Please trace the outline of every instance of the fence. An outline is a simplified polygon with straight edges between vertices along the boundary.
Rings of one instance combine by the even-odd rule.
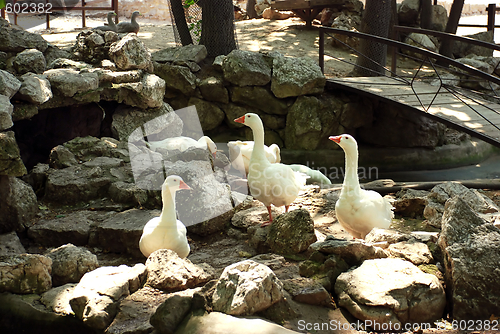
[[[81,0],[81,6],[67,7],[52,7],[50,11],[59,11],[78,10],[82,10],[82,27],[86,26],[86,20],[85,16],[86,11],[98,10],[102,11],[105,10],[109,10],[113,11],[118,14],[118,4],[118,0],[111,0],[111,6],[107,7],[106,6],[100,7],[87,6],[87,1]],[[46,28],[50,30],[50,15],[48,12],[46,15]],[[14,19],[14,24],[18,25],[17,24],[17,18],[19,15],[15,12],[13,13]],[[1,9],[1,14],[2,18],[5,18],[5,9]],[[115,18],[116,23],[118,23],[118,15]],[[17,0],[12,0],[14,4],[18,2]],[[50,2],[49,0],[45,0],[46,4]]]

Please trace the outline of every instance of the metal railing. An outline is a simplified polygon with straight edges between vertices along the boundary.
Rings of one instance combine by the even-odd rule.
[[[82,10],[82,27],[86,27],[86,11],[113,11],[118,14],[118,0],[111,0],[111,5],[107,6],[99,7],[87,6],[88,2],[84,0],[81,0],[81,6],[69,7],[52,7],[50,11],[65,11]],[[50,14],[48,13],[44,15],[46,15],[46,28],[50,30]],[[17,24],[17,19],[20,15],[15,12],[13,13],[14,19],[14,24],[18,25]],[[1,15],[4,19],[6,13],[5,9],[1,9]],[[22,1],[13,0],[13,4]],[[118,23],[118,15],[115,18],[115,22]],[[46,4],[51,2],[49,0],[45,0]]]

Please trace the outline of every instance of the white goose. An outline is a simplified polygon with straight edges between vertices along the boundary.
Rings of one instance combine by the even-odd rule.
[[[264,129],[263,124],[259,116],[253,113],[248,113],[234,121],[241,123],[251,128],[254,136],[254,147],[249,164],[248,183],[252,196],[263,203],[267,208],[269,215],[269,221],[262,224],[261,226],[272,224],[271,204],[277,206],[285,206],[285,211],[288,212],[289,206],[297,197],[300,189],[305,185],[306,178],[300,174],[293,171],[290,167],[280,163],[270,163],[266,156],[264,148]]]
[[[229,157],[233,167],[246,175],[248,174],[250,160],[254,146],[254,141],[238,141],[229,141],[227,145],[229,150]],[[270,163],[278,163],[281,161],[280,150],[279,146],[276,144],[272,144],[273,145],[269,146],[264,145],[265,154]]]
[[[188,137],[182,136],[177,137],[171,137],[160,141],[148,142],[146,144],[151,150],[155,151],[161,148],[169,150],[178,150],[182,152],[186,151],[188,149],[193,147],[197,148],[208,149],[214,158],[216,155],[217,147],[213,140],[207,136],[203,136],[198,140]]]
[[[139,242],[139,246],[141,251],[145,257],[149,257],[150,254],[159,249],[169,249],[174,251],[182,258],[187,257],[190,251],[190,247],[186,236],[187,232],[186,228],[183,223],[176,218],[175,197],[175,192],[181,189],[191,189],[183,180],[180,176],[172,175],[167,177],[162,186],[161,192],[163,207],[160,216],[153,218],[144,226],[142,235]]]
[[[389,227],[394,216],[391,203],[377,192],[369,190],[365,190],[360,187],[357,171],[358,171],[358,149],[356,140],[350,135],[346,134],[328,137],[329,139],[337,143],[345,152],[345,176],[341,192],[335,207],[336,216],[339,222],[344,229],[355,238],[359,238],[364,239],[367,234],[375,227],[384,229]]]

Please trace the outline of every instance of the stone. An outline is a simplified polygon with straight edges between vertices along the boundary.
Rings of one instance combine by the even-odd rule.
[[[437,185],[433,188],[432,188],[428,196],[429,202],[425,208],[423,214],[430,225],[439,228],[441,227],[441,220],[444,209],[444,205],[447,200],[456,196],[458,196],[467,202],[468,205],[476,212],[484,214],[496,212],[500,211],[497,205],[489,198],[475,189],[469,189],[463,185],[457,182],[447,182]]]
[[[127,144],[119,141],[113,138],[107,137],[98,138],[90,136],[85,137],[77,137],[63,144],[64,147],[70,150],[79,161],[86,162],[93,160],[99,157],[105,157],[118,158],[126,162],[129,162],[127,148]]]
[[[157,289],[167,291],[178,291],[193,288],[204,284],[213,278],[212,269],[207,265],[203,267],[198,265],[193,264],[190,260],[180,258],[175,251],[167,249],[161,249],[152,253],[147,260],[146,264],[148,275],[146,284]]]
[[[420,4],[420,0],[403,0],[401,4],[398,8],[398,22],[403,25],[410,26],[414,26],[417,20],[419,14]]]
[[[431,30],[440,31],[445,31],[446,25],[448,21],[448,15],[447,11],[445,7],[441,5],[432,5],[431,24],[430,28]]]
[[[108,101],[116,101],[131,106],[138,107],[143,110],[149,108],[161,108],[164,103],[163,100],[165,93],[165,81],[157,75],[147,73],[142,76],[141,81],[137,82],[129,82],[111,85],[112,87],[104,89],[101,95],[101,99]]]
[[[416,33],[411,33],[405,38],[404,42],[409,45],[428,50],[434,52],[439,53],[439,49],[428,35]],[[404,53],[416,58],[421,59],[427,57],[418,53],[412,52],[408,50],[405,50]]]
[[[218,181],[209,161],[193,160],[188,161],[177,161],[173,163],[165,163],[165,170],[168,175],[179,175],[190,186],[192,190],[178,193],[176,196],[176,207],[178,214],[178,219],[187,227],[188,231],[204,236],[218,232],[223,231],[230,221],[233,215],[233,207],[231,199],[231,193],[229,185]]]
[[[373,321],[380,325],[390,326],[394,329],[408,323],[423,323],[432,322],[442,317],[446,301],[445,292],[437,277],[430,274],[426,274],[409,262],[399,259],[374,259],[365,261],[358,268],[341,274],[337,279],[335,285],[335,292],[339,297],[338,305],[347,309],[353,316],[362,321]]]
[[[36,195],[31,187],[23,181],[15,177],[11,176],[0,175],[0,233],[5,233],[13,231],[20,232],[24,232],[31,224],[31,220],[35,217],[38,212],[38,204]]]
[[[97,74],[93,73],[79,72],[72,69],[51,69],[42,73],[46,76],[50,83],[54,93],[58,93],[66,97],[72,97],[81,93],[87,93],[91,91],[99,89],[99,80]]]
[[[45,76],[31,73],[27,73],[20,77],[22,83],[20,88],[15,98],[34,104],[39,105],[46,102],[53,97],[50,83]]]
[[[373,120],[373,105],[364,99],[360,101],[356,101],[345,103],[342,109],[342,113],[340,115],[339,123],[343,126],[348,129],[353,129],[365,126],[369,126]]]
[[[497,265],[500,261],[500,229],[478,217],[467,201],[459,195],[447,200],[442,219],[442,227],[438,242],[439,247],[443,255],[444,275],[448,293],[451,303],[451,311],[453,318],[458,321],[465,320],[488,320],[492,314],[500,314],[500,292],[496,287],[500,270]]]
[[[196,97],[191,97],[188,102],[188,106],[195,106],[198,114],[200,123],[203,131],[208,131],[214,129],[222,123],[225,117],[224,113],[216,104],[200,99]]]
[[[41,295],[40,302],[53,312],[66,316],[74,315],[70,305],[70,301],[72,297],[74,289],[77,285],[69,283],[61,286],[54,287]]]
[[[247,209],[243,209],[239,211],[234,214],[231,220],[231,225],[245,232],[247,231],[249,227],[260,224],[268,220],[268,212],[265,206],[261,206],[251,207]],[[275,217],[279,214],[275,207],[271,208],[273,216]]]
[[[78,246],[82,246],[87,245],[91,228],[93,221],[89,219],[90,211],[78,211],[73,213],[68,214],[61,217],[48,220],[44,219],[40,219],[33,225],[28,228],[28,237],[35,242],[43,246],[58,247],[67,243],[71,243]]]
[[[52,260],[52,282],[53,286],[60,286],[69,283],[78,283],[85,273],[92,271],[98,268],[99,264],[96,256],[84,248],[75,246],[75,245],[69,243],[49,251],[46,255],[48,257]]]
[[[225,104],[229,103],[229,95],[228,91],[224,86],[223,82],[220,78],[214,77],[209,77],[204,79],[199,83],[199,87],[202,95],[205,100],[224,103]]]
[[[160,215],[159,210],[147,210],[131,209],[116,214],[106,219],[100,224],[96,226],[89,241],[90,246],[97,246],[109,252],[127,254],[134,256],[136,258],[144,258],[139,248],[139,241],[142,235],[143,228],[149,220]]]
[[[389,245],[388,250],[393,257],[401,258],[410,262],[417,266],[424,264],[428,264],[433,262],[434,260],[429,248],[425,243],[412,241],[402,241],[397,243]]]
[[[68,59],[68,61],[71,57],[71,53],[65,50],[61,49],[55,45],[49,44],[47,49],[44,51],[44,55],[46,60],[46,62],[48,65],[52,64],[55,60],[60,59]]]
[[[323,306],[324,307],[335,308],[335,304],[332,298],[326,289],[317,281],[313,279],[301,277],[297,278],[287,279],[283,281],[283,286],[285,290],[289,292],[293,299],[298,302],[313,305]]]
[[[203,312],[190,315],[185,326],[181,326],[176,333],[181,334],[210,334],[231,333],[246,334],[261,333],[284,334],[297,334],[298,332],[287,329],[277,324],[261,319],[247,319],[233,316],[219,312],[214,312],[206,313]]]
[[[304,209],[298,209],[278,216],[271,226],[267,239],[270,248],[273,253],[284,254],[288,255],[301,253],[306,250],[313,243],[317,241],[314,229],[314,223],[308,211]]]
[[[143,284],[146,274],[146,267],[142,264],[137,264],[133,267],[129,267],[124,265],[117,267],[101,267],[85,274],[75,288],[70,303],[72,309],[75,315],[78,319],[82,320],[84,324],[94,329],[103,330],[109,326],[118,311],[118,305],[121,300],[139,289]]]
[[[170,295],[147,286],[145,286],[138,290],[121,301],[119,307],[117,314],[110,326],[106,329],[106,333],[111,334],[136,333],[149,333],[153,331],[154,327],[150,322],[150,318],[157,312],[157,308],[162,305],[163,302],[168,299]]]
[[[19,254],[2,258],[0,265],[0,292],[10,292],[18,294],[30,294],[34,293],[39,294],[47,291],[52,287],[51,272],[52,260],[42,255],[34,254]]]
[[[14,108],[7,97],[3,95],[0,95],[0,131],[6,130],[11,128],[14,124],[12,118],[12,116]]]
[[[86,63],[81,61],[75,61],[70,59],[62,58],[58,58],[51,62],[50,62],[47,69],[58,69],[62,68],[69,69],[73,69],[79,71],[85,69],[92,69],[92,65]],[[99,73],[99,69],[95,72]],[[89,71],[92,72],[94,71]]]
[[[21,87],[21,81],[18,80],[15,76],[8,72],[0,69],[0,95],[4,95],[8,98],[7,101],[11,99]]]
[[[135,133],[132,137],[133,141],[140,140],[143,136],[141,126],[144,125],[147,136],[157,135],[159,137],[179,136],[182,132],[182,121],[169,104],[163,103],[160,108],[150,109],[146,112],[140,108],[125,106],[119,106],[113,115],[113,119],[111,127],[114,136],[123,142],[128,142],[130,134]]]
[[[135,82],[139,82],[142,80],[143,72],[142,70],[116,71],[118,70],[113,71],[104,69],[102,70],[96,71],[99,77],[100,84],[105,83],[110,83],[117,84]]]
[[[178,61],[180,60],[185,61],[189,61],[193,62],[198,63],[204,60],[207,56],[207,51],[205,45],[197,45],[191,44],[189,45],[162,49],[151,54],[153,61],[159,62],[161,63]]]
[[[217,283],[213,296],[213,310],[232,315],[249,315],[263,311],[284,298],[283,285],[270,268],[251,260],[245,260],[229,266],[225,268]]]
[[[338,116],[335,114],[335,110],[341,110],[343,103],[336,99],[332,98],[320,99],[314,96],[299,96],[289,110],[286,121],[285,136],[285,147],[292,149],[298,149],[313,150],[324,144],[326,144],[331,133],[337,133],[339,130]]]
[[[21,52],[26,49],[36,49],[43,52],[48,48],[48,42],[39,34],[29,32],[22,29],[17,28],[8,23],[0,24],[2,33],[0,35],[0,51],[9,52],[14,52],[16,53]],[[6,22],[3,18],[2,20]]]
[[[423,216],[423,212],[428,202],[427,196],[430,192],[423,190],[405,189],[400,191],[396,195],[396,200],[392,202],[394,208],[394,212],[399,214],[405,217],[415,218]]]
[[[237,50],[233,50],[225,57],[222,66],[224,75],[224,79],[237,86],[261,86],[265,85],[271,81],[271,69],[265,60],[263,55],[259,53],[249,51]]]
[[[457,41],[453,43],[452,54],[457,58],[464,58],[470,55],[493,57],[493,49],[483,47],[474,45],[464,42]],[[463,37],[467,37],[490,43],[494,43],[494,38],[493,31],[486,31],[470,35],[466,35]]]
[[[58,145],[52,149],[49,155],[49,166],[56,169],[60,169],[76,165],[79,163],[75,156],[69,149],[62,145]]]
[[[72,204],[93,199],[100,198],[106,195],[110,185],[115,179],[113,176],[104,174],[104,170],[100,167],[90,168],[80,165],[60,169],[51,170],[48,174],[45,191],[45,199],[50,202],[56,202],[60,204]]]
[[[37,105],[34,105],[30,103],[15,103],[14,106],[13,104],[14,108],[12,115],[12,121],[15,122],[20,120],[29,119],[38,114],[38,109]],[[0,97],[1,100],[3,98],[1,97]]]
[[[400,108],[395,108],[382,102],[374,111],[374,120],[371,126],[364,127],[356,129],[357,137],[358,141],[362,141],[367,144],[382,146],[405,147],[417,147],[434,148],[440,143],[444,134],[444,126],[441,124],[414,113],[408,113],[400,110]]]
[[[367,260],[372,259],[387,258],[388,254],[384,249],[372,245],[361,240],[357,240],[357,239],[349,241],[341,239],[336,239],[329,235],[323,242],[316,242],[311,245],[312,250],[321,252],[327,254],[335,254],[337,255],[351,265],[358,265]]]
[[[79,60],[92,64],[99,64],[105,59],[109,59],[109,53],[110,47],[114,42],[118,42],[120,40],[120,36],[116,33],[111,31],[87,30],[79,33],[76,38],[76,41],[71,50],[73,54],[72,59]]]
[[[69,331],[76,334],[91,334],[95,333],[92,329],[86,328],[82,325],[81,321],[72,316],[68,316],[62,313],[56,313],[49,309],[45,308],[41,301],[40,295],[19,295],[8,293],[2,293],[0,296],[0,312],[2,315],[2,331],[5,333],[21,333],[28,328],[34,331],[42,332],[47,331],[57,332],[59,330]],[[57,296],[62,299],[56,299],[54,304],[59,311],[59,303],[67,296],[62,294]],[[56,289],[52,289],[47,292],[51,292]]]
[[[190,71],[190,69],[183,66],[155,63],[154,73],[164,80],[166,85],[167,90],[172,90],[175,92],[179,92],[185,95],[190,96],[194,94],[196,87],[196,83],[197,79],[195,75]]]
[[[30,72],[32,72],[40,74],[44,72],[46,68],[46,61],[44,56],[42,52],[36,49],[28,49],[21,52],[16,55],[13,62],[13,66],[17,73],[17,74],[21,75]]]
[[[9,233],[0,234],[0,257],[20,254],[27,253],[19,238],[14,231]]]
[[[251,257],[250,260],[260,263],[267,266],[268,267],[273,271],[281,268],[286,263],[286,259],[283,256],[271,253],[266,253],[268,254],[261,254]]]
[[[338,16],[334,18],[333,22],[332,22],[330,27],[344,30],[358,32],[360,28],[361,22],[361,16],[358,14],[352,14],[341,12]],[[358,48],[361,40],[357,37],[352,36],[348,36],[344,34],[333,34],[334,39],[332,37],[331,42],[334,47],[347,48],[349,47],[354,48]]]
[[[242,86],[244,87],[234,86],[230,88],[231,94],[231,101],[237,103],[241,103],[253,108],[256,108],[268,114],[285,115],[288,113],[288,107],[287,103],[276,98],[267,88],[258,86]]]
[[[153,64],[150,51],[145,47],[144,43],[140,40],[136,34],[131,33],[128,34],[119,41],[112,44],[109,49],[109,57],[117,66],[121,70],[126,70],[141,69],[153,74]]]
[[[168,298],[159,306],[151,317],[150,322],[155,329],[161,333],[169,334],[173,334],[180,323],[185,317],[191,309],[192,300],[192,296],[173,295]]]
[[[275,57],[273,61],[272,79],[271,84],[271,89],[276,97],[281,98],[296,96],[316,94],[321,94],[323,91],[326,83],[326,79],[321,70],[314,60],[307,57],[296,58],[282,57]]]

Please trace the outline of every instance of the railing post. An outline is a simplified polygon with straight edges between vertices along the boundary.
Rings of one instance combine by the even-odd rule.
[[[319,65],[323,74],[324,74],[324,32],[320,26],[319,31]]]
[[[487,8],[486,9],[488,13],[487,24],[487,31],[494,31],[495,25],[495,24],[496,4],[489,4]]]

